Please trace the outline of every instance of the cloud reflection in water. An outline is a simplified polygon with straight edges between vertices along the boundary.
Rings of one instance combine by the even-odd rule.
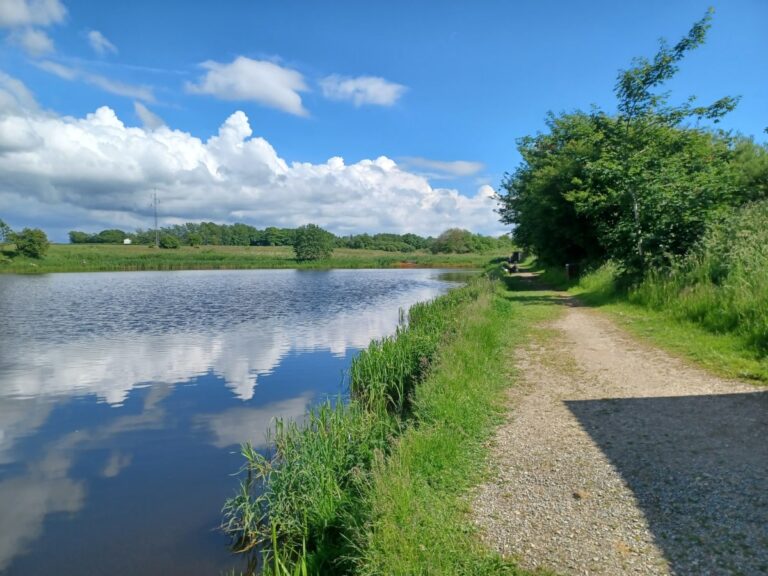
[[[202,458],[211,451],[227,452],[245,440],[263,448],[267,429],[274,418],[300,419],[317,399],[319,380],[338,382],[339,367],[350,352],[367,346],[370,340],[395,332],[399,310],[435,296],[449,286],[437,280],[437,271],[410,270],[299,273],[295,271],[54,275],[30,278],[0,277],[0,316],[8,319],[6,331],[0,335],[0,570],[14,571],[14,559],[31,550],[37,562],[36,542],[46,529],[46,518],[58,514],[73,515],[66,528],[98,536],[99,528],[79,526],[76,513],[101,505],[92,490],[97,483],[114,482],[131,467],[146,466],[146,441],[171,470],[173,458]],[[200,470],[214,477],[217,495],[201,505],[212,504],[215,517],[221,504],[220,489],[231,486],[228,472],[200,460]],[[271,386],[258,394],[259,379],[276,372],[282,363],[294,365],[306,356],[306,366],[271,381]],[[140,500],[145,488],[138,484],[118,496],[125,501]],[[339,358],[337,363],[315,364],[317,354]],[[167,532],[172,527],[160,520],[148,522]],[[188,574],[194,573],[196,560],[190,553]],[[295,381],[300,373],[312,374],[308,381]],[[190,392],[177,393],[184,384],[194,385]],[[164,455],[165,442],[178,450]],[[203,478],[189,481],[207,486]],[[103,486],[98,494],[111,494]]]

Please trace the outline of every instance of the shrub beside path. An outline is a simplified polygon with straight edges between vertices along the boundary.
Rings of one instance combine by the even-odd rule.
[[[473,514],[485,542],[504,555],[516,557],[523,568],[551,570],[559,574],[649,575],[768,574],[768,390],[742,382],[720,379],[630,337],[599,312],[577,306],[565,296],[554,298],[567,307],[564,314],[526,349],[516,351],[513,359],[519,384],[509,392],[509,420],[498,429],[491,448],[491,478],[473,494]]]

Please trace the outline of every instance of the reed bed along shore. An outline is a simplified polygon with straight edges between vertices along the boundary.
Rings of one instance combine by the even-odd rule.
[[[231,536],[235,550],[259,549],[267,573],[300,574],[518,573],[514,564],[482,549],[474,535],[460,496],[483,474],[483,443],[499,419],[500,394],[510,383],[510,373],[499,364],[514,341],[521,341],[531,320],[552,312],[553,307],[524,305],[511,299],[503,283],[482,277],[431,302],[416,304],[395,336],[371,343],[354,361],[350,371],[350,401],[329,401],[312,410],[303,422],[278,422],[272,431],[272,450],[264,456],[249,446],[242,447],[245,463],[240,491],[224,506],[224,527]]]
[[[62,272],[200,270],[211,269],[282,269],[289,268],[312,269],[351,268],[452,268],[482,268],[490,258],[502,256],[507,253],[434,254],[424,251],[405,253],[374,250],[338,248],[328,260],[301,262],[297,261],[292,248],[285,246],[266,247],[258,246],[218,246],[184,247],[176,249],[157,249],[153,247],[98,244],[54,244],[44,258],[11,257],[10,246],[4,251],[0,248],[0,272],[29,274]]]

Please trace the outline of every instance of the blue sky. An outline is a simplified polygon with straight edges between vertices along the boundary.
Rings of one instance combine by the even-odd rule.
[[[766,80],[768,4],[765,0],[610,2],[606,1],[350,2],[164,1],[0,0],[0,216],[14,227],[40,225],[58,240],[65,240],[67,230],[148,227],[149,197],[157,189],[163,223],[206,220],[285,226],[316,222],[338,233],[389,231],[435,234],[453,225],[493,234],[504,232],[493,212],[492,190],[518,162],[514,139],[541,130],[546,113],[588,108],[593,104],[612,111],[615,75],[636,56],[653,56],[661,36],[676,42],[712,3],[717,11],[706,44],[687,58],[669,88],[675,101],[695,93],[703,104],[726,95],[741,95],[741,103],[720,125],[765,140],[768,123],[768,84]]]

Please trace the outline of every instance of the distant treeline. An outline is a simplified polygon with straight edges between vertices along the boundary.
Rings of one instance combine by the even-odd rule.
[[[499,237],[485,236],[456,228],[444,231],[439,237],[423,237],[412,233],[400,234],[387,233],[334,236],[334,245],[338,248],[368,249],[395,252],[411,252],[419,250],[427,250],[437,253],[460,253],[481,252],[512,248],[513,242],[506,234]],[[174,238],[183,246],[294,246],[296,229],[271,227],[260,229],[243,223],[227,224],[217,224],[210,221],[169,226],[159,229],[160,238]],[[69,231],[70,242],[74,244],[121,244],[129,238],[133,244],[150,245],[155,243],[155,230],[138,230],[132,233],[113,228],[92,234],[80,231]]]

